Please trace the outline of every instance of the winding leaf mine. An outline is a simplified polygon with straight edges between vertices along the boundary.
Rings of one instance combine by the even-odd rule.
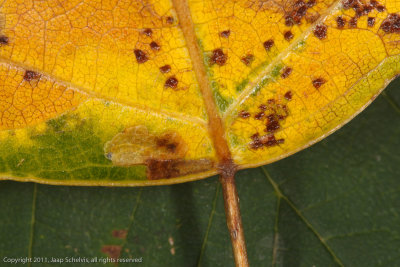
[[[29,180],[54,184],[108,185],[137,185],[174,183],[202,178],[232,168],[231,159],[238,168],[258,166],[287,156],[316,142],[340,127],[365,108],[400,71],[400,5],[399,1],[313,0],[278,1],[262,0],[188,0],[184,1],[154,0],[107,1],[81,0],[64,1],[54,0],[5,0],[0,5],[0,179]]]

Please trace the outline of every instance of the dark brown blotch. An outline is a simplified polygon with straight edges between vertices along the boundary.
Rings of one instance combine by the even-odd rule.
[[[368,27],[373,27],[375,24],[375,20],[377,20],[373,17],[368,17],[367,22]]]
[[[9,43],[9,38],[7,36],[3,35],[1,35],[0,38],[0,45],[8,45]]]
[[[38,73],[30,70],[26,70],[23,78],[24,78],[25,81],[30,81],[39,79],[41,75]]]
[[[276,138],[273,134],[269,134],[265,136],[266,142],[265,140],[264,146],[268,147],[272,147],[277,145],[282,144],[284,143],[284,139],[283,138],[281,139],[276,139]]]
[[[337,26],[339,29],[343,29],[345,25],[346,21],[342,16],[339,16],[336,18]]]
[[[326,80],[322,78],[318,78],[314,80],[313,79],[312,83],[315,88],[318,89],[324,84],[326,83]]]
[[[241,58],[241,61],[247,66],[251,65],[251,64],[254,60],[255,59],[254,55],[250,54],[247,54],[247,55]]]
[[[151,37],[153,32],[150,28],[145,29],[143,30],[143,34],[145,34],[147,36]]]
[[[212,65],[216,64],[220,66],[226,65],[225,64],[227,60],[227,55],[223,52],[224,51],[220,48],[213,50],[212,55],[210,59],[210,64]]]
[[[355,0],[345,0],[342,2],[342,6],[344,10],[345,9],[346,10],[351,8],[351,6],[352,8],[355,2]]]
[[[259,120],[263,119],[264,115],[265,117],[265,113],[264,112],[260,112],[258,113],[253,117],[257,120]]]
[[[243,110],[241,111],[240,111],[238,115],[239,115],[240,118],[246,119],[250,117],[250,113],[247,111]]]
[[[150,43],[150,45],[151,49],[155,51],[159,51],[161,47],[160,46],[159,44],[154,41]]]
[[[222,31],[220,34],[220,36],[224,38],[228,38],[229,37],[231,32],[229,31],[231,30],[224,30],[226,31]]]
[[[400,15],[396,14],[390,14],[382,23],[380,27],[385,33],[400,33]]]
[[[168,151],[167,152],[171,153],[175,153],[179,145],[179,143],[175,141],[174,140],[169,134],[157,139],[156,142],[157,147],[162,148],[163,148]]]
[[[285,25],[289,27],[293,26],[294,25],[294,21],[292,17],[290,16],[286,16],[285,19]]]
[[[134,52],[136,59],[139,64],[142,64],[148,61],[148,57],[145,52],[139,49],[135,49]]]
[[[170,77],[169,77],[166,81],[164,85],[165,88],[169,88],[176,89],[178,85],[178,81],[176,77],[174,76]]]
[[[292,32],[290,31],[286,31],[284,34],[284,38],[288,41],[291,41],[289,40],[293,39],[294,36]]]
[[[386,8],[382,5],[378,5],[377,7],[376,5],[376,10],[379,12],[383,12],[385,9]]]
[[[285,79],[286,78],[291,74],[292,70],[293,69],[289,67],[285,67],[283,70],[282,75],[281,73],[281,78]]]
[[[313,32],[316,37],[321,40],[326,38],[327,32],[327,26],[323,24],[321,24],[316,26]]]
[[[310,8],[314,6],[315,6],[316,2],[316,0],[309,0],[306,4],[308,8]]]
[[[287,91],[289,92],[286,92],[284,96],[286,100],[290,101],[291,100],[293,96],[291,91]]]
[[[308,9],[312,7],[316,4],[316,0],[311,0],[307,2],[307,3],[302,0],[298,0],[291,6],[291,10],[290,10],[286,13],[285,20],[285,25],[289,27],[293,26],[295,24],[301,24],[302,17],[306,17]]]
[[[252,142],[250,144],[250,148],[254,149],[258,149],[264,147],[272,147],[284,143],[284,139],[279,139],[277,140],[274,135],[275,134],[267,134],[263,136],[261,136],[257,133],[250,138],[252,138]]]
[[[267,122],[265,131],[269,133],[271,133],[275,132],[280,129],[280,125],[278,120],[277,120],[275,115],[273,114],[269,114],[267,118]]]
[[[250,144],[250,148],[255,149],[257,149],[263,147],[263,143],[261,142],[259,133],[257,133],[253,134],[250,138],[252,139],[252,142]]]
[[[266,111],[267,110],[267,106],[265,104],[261,104],[261,106],[260,104],[258,108],[262,111]]]
[[[162,73],[169,73],[171,70],[171,66],[169,65],[165,65],[159,68]]]
[[[189,174],[201,172],[212,169],[215,163],[208,159],[185,160],[181,159],[148,159],[145,163],[147,166],[147,175],[148,179],[152,180],[163,179],[167,179],[181,176]]]
[[[378,6],[379,2],[378,4],[378,1],[375,0],[371,0],[370,3],[371,6],[374,7]]]
[[[274,44],[274,40],[270,39],[266,41],[263,43],[263,45],[266,51],[270,51],[270,50]]]
[[[175,20],[172,16],[168,16],[167,18],[166,16],[166,20],[167,24],[173,24]]]

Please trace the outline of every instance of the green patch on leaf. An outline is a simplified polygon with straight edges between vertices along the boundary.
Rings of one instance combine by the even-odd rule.
[[[11,133],[6,139],[0,143],[1,158],[0,159],[0,171],[8,176],[23,177],[39,177],[55,181],[75,180],[90,181],[125,181],[146,180],[146,166],[134,166],[126,168],[122,167],[116,167],[104,156],[103,145],[106,142],[97,136],[95,128],[94,119],[88,120],[82,120],[78,118],[76,114],[68,114],[47,122],[47,128],[43,133],[39,133],[32,127],[28,133],[33,145],[18,145],[17,137]]]
[[[249,79],[245,79],[236,87],[236,91],[239,92],[243,91],[243,90],[249,82]]]
[[[280,72],[283,67],[281,64],[279,64],[275,66],[274,67],[271,72],[271,76],[275,78],[275,77],[279,76]]]

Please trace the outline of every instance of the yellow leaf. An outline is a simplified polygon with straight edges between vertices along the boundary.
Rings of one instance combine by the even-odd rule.
[[[60,184],[103,185],[142,185],[175,183],[197,179],[239,168],[254,167],[281,159],[314,143],[336,130],[366,107],[400,71],[400,7],[396,1],[330,1],[300,0],[280,1],[258,0],[126,0],[76,0],[70,1],[4,0],[0,6],[0,136],[0,176],[4,179]]]

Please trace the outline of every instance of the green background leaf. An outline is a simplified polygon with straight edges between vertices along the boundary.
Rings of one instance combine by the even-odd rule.
[[[237,176],[237,182],[250,262],[252,266],[292,266],[400,266],[400,110],[395,103],[400,103],[400,79],[396,80],[369,108],[350,123],[333,135],[308,149],[281,161],[261,168],[240,171]],[[1,261],[5,258],[32,256],[37,257],[106,257],[102,250],[103,246],[114,245],[123,247],[121,258],[142,257],[145,266],[233,266],[231,246],[225,222],[222,193],[216,176],[205,180],[171,186],[136,188],[62,187],[4,181],[0,183],[0,266],[8,266]],[[127,239],[113,237],[113,230],[127,230]],[[86,264],[75,264],[72,266],[89,266]],[[27,266],[47,266],[31,264]]]

